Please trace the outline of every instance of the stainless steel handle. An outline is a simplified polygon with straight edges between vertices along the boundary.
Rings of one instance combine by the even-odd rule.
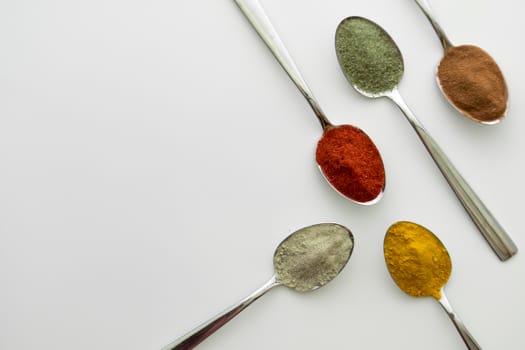
[[[432,14],[429,6],[426,0],[415,0],[417,4],[423,12],[431,24],[434,30],[438,36],[443,47],[445,51],[453,46],[453,45],[448,38],[444,31],[435,18]]]
[[[454,311],[445,294],[443,288],[441,291],[441,298],[438,300],[440,304],[447,313],[463,340],[465,344],[469,350],[481,350],[480,346],[468,330],[459,317]]]
[[[396,89],[388,95],[398,106],[411,124],[443,175],[469,215],[493,250],[503,262],[517,253],[517,247],[510,237],[490,212],[447,157],[438,145],[414,115],[401,97],[398,91]]]
[[[244,299],[236,304],[225,310],[219,314],[205,322],[191,331],[162,348],[162,350],[189,350],[194,348],[232,319],[252,303],[274,287],[280,285],[276,280],[275,275],[271,279],[260,288]]]
[[[257,0],[234,0],[242,12],[265,43],[288,75],[305,98],[313,110],[320,122],[324,130],[331,124],[325,115],[296,65],[273,25]]]

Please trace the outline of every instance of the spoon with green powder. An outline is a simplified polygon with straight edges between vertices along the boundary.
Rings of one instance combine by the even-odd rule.
[[[317,144],[316,155],[316,160],[322,174],[332,187],[340,194],[358,204],[370,205],[379,201],[383,195],[385,184],[385,173],[382,158],[376,146],[367,134],[357,127],[350,125],[342,125],[336,126],[331,124],[322,110],[268,17],[257,0],[234,0],[240,9],[265,43],[312,108],[323,129],[323,135]]]
[[[452,266],[450,257],[446,248],[438,238],[430,231],[424,227],[415,223],[405,221],[401,221],[390,226],[384,238],[384,256],[386,264],[392,278],[399,288],[409,295],[415,297],[432,297],[436,299],[447,313],[460,334],[468,349],[473,350],[481,349],[475,340],[451,306],[444,292],[444,287],[450,277]]]
[[[432,14],[428,3],[424,0],[415,0],[418,5],[430,22],[434,30],[439,38],[444,50],[444,56],[437,68],[437,79],[439,87],[448,100],[458,111],[472,120],[485,124],[496,124],[505,117],[508,105],[508,92],[504,77],[499,67],[492,57],[479,47],[472,45],[453,46],[445,33]]]
[[[494,251],[502,261],[507,260],[517,252],[517,247],[511,239],[485,206],[409,108],[402,98],[397,87],[402,77],[404,70],[403,58],[399,49],[391,37],[377,24],[367,19],[360,17],[348,17],[341,22],[337,28],[335,42],[337,57],[344,74],[353,87],[364,96],[372,98],[386,97],[396,103],[412,126],[467,212]]]
[[[163,350],[185,350],[194,348],[233,318],[252,303],[274,287],[282,285],[298,292],[306,292],[315,290],[325,285],[338,275],[345,266],[349,259],[353,250],[354,242],[353,236],[349,229],[341,225],[333,223],[322,223],[302,228],[288,236],[276,249],[273,260],[275,273],[264,285],[247,297],[163,348]]]

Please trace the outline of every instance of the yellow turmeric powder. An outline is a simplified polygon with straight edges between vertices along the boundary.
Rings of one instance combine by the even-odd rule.
[[[439,300],[441,296],[441,290],[448,280],[451,273],[451,261],[448,252],[442,243],[432,232],[420,225],[410,222],[403,221],[393,224],[387,231],[384,241],[384,256],[389,271],[396,284],[406,293],[414,297],[431,296]]]

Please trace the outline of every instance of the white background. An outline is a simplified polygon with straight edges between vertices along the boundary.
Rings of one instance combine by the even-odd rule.
[[[524,349],[525,301],[525,238],[522,224],[525,168],[525,83],[522,6],[517,0],[443,0],[430,3],[453,43],[473,43],[487,50],[501,66],[510,88],[510,108],[506,120],[495,126],[481,126],[461,116],[445,102],[434,81],[434,70],[443,53],[435,33],[413,0],[320,1],[272,0],[261,1],[329,118],[336,124],[349,123],[361,127],[374,139],[384,159],[388,181],[383,201],[368,208],[344,200],[329,187],[316,168],[313,152],[322,131],[310,108],[232,1],[161,0],[157,1],[119,0],[3,0],[0,4],[0,350],[61,349],[157,349],[259,287],[272,275],[272,254],[278,243],[296,229],[319,222],[338,222],[353,230],[356,246],[349,263],[338,278],[318,291],[302,295],[282,287],[271,291],[199,347],[203,349],[465,349],[461,339],[439,305],[430,298],[413,299],[401,292],[389,277],[382,255],[382,240],[389,225],[399,220],[415,221],[434,231],[449,249],[454,269],[447,288],[450,301],[484,349]],[[365,16],[381,24],[395,39],[404,55],[406,71],[399,89],[409,105],[522,250],[509,261],[501,264],[477,231],[401,113],[386,99],[368,100],[350,88],[338,66],[333,46],[335,27],[349,15]]]

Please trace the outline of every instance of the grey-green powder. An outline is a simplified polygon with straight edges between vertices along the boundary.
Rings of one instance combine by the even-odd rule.
[[[277,281],[286,286],[300,292],[306,292],[324,285],[331,281],[345,266],[351,254],[353,247],[353,238],[351,232],[346,228],[337,224],[319,224],[307,227],[295,232],[279,245],[274,256],[274,263]]]
[[[360,91],[371,94],[376,94],[393,90],[401,79],[403,72],[403,58],[396,44],[384,30],[373,22],[361,17],[350,17],[343,20],[337,28],[335,42],[338,61],[347,79]]]

